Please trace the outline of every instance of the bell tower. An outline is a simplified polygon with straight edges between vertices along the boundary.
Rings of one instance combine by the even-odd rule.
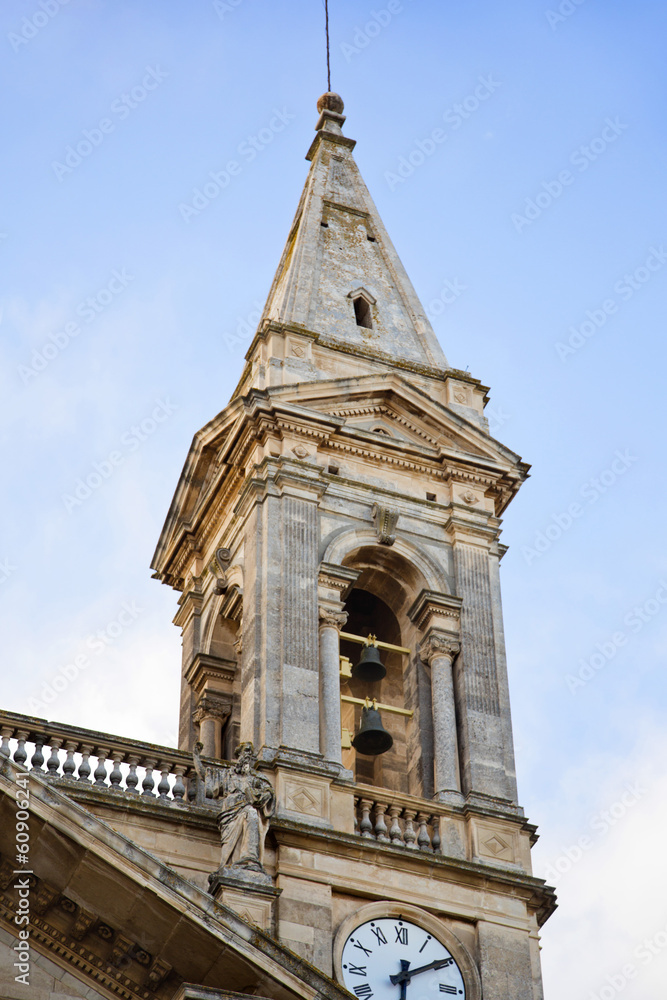
[[[278,802],[267,841],[266,865],[276,888],[255,901],[255,922],[359,997],[402,1000],[451,994],[474,1000],[540,1000],[542,994],[537,931],[555,907],[553,891],[531,875],[530,851],[536,832],[518,805],[499,581],[501,514],[527,476],[528,466],[490,435],[484,413],[488,389],[476,379],[450,367],[356,166],[339,95],[322,95],[305,187],[245,366],[229,405],[195,435],[153,561],[156,577],[180,592],[176,622],[184,635],[179,744],[189,752],[199,739],[208,759],[230,759],[238,742],[252,741]]]

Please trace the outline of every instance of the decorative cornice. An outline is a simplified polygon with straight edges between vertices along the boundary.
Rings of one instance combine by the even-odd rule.
[[[211,540],[221,536],[221,524],[231,512],[257,443],[266,443],[268,439],[279,441],[290,435],[358,457],[375,465],[391,466],[435,479],[477,487],[495,502],[497,514],[507,505],[525,476],[524,466],[519,461],[510,469],[487,455],[469,452],[464,443],[458,448],[429,433],[383,403],[376,407],[360,400],[359,405],[341,400],[337,407],[335,399],[327,412],[320,412],[274,396],[269,391],[250,388],[246,395],[230,404],[225,419],[217,418],[202,436],[192,470],[203,477],[203,485],[187,518],[174,528],[169,554],[160,558],[159,579],[179,589],[183,588],[192,557],[211,549]],[[351,425],[344,425],[345,415],[362,414],[383,413],[420,439],[417,443],[385,438],[381,444],[364,440],[362,434],[350,442]],[[305,336],[315,339],[310,331],[298,330]],[[447,372],[438,372],[440,379],[447,377]]]
[[[376,870],[426,871],[429,879],[451,883],[453,876],[458,884],[480,885],[485,890],[510,895],[523,900],[529,909],[536,913],[540,927],[556,908],[555,891],[540,879],[517,870],[494,868],[481,863],[415,850],[370,838],[363,839],[357,835],[321,829],[289,819],[273,818],[270,830],[280,846],[305,847],[312,852],[320,843],[324,851],[344,858],[352,865],[358,862],[363,850],[363,861],[377,866]],[[349,868],[342,867],[340,876],[341,888],[344,877],[349,878]],[[288,861],[280,865],[285,874],[293,874]],[[443,807],[443,815],[456,811]]]
[[[234,585],[227,590],[220,607],[220,616],[224,619],[231,620],[237,623],[241,622],[243,610],[243,594],[241,590],[238,586]]]
[[[321,563],[318,577],[318,585],[325,589],[332,590],[338,593],[342,600],[357,580],[360,574],[360,570],[354,569],[340,565],[328,563]]]
[[[388,448],[383,452],[378,451],[377,445],[373,448],[368,446],[352,445],[332,439],[327,440],[327,447],[334,450],[361,457],[375,464],[392,465],[425,475],[431,478],[440,479],[447,479],[450,470],[441,467],[435,459],[432,464],[426,464],[422,462],[400,459],[389,453],[388,449],[392,445],[405,444],[405,442],[397,442],[396,439],[386,438],[382,442],[389,442]],[[415,448],[420,447],[414,444]]]
[[[185,672],[185,679],[200,691],[208,680],[231,683],[235,678],[237,666],[233,660],[215,656],[210,654],[197,653]]]
[[[48,956],[56,955],[65,965],[84,973],[88,980],[121,1000],[151,1000],[173,967],[147,952],[140,945],[85,910],[42,879],[33,879],[38,885],[31,890],[40,897],[51,901],[48,906],[31,914],[31,938]],[[12,893],[6,892],[0,895],[0,917],[7,926],[15,928],[16,902]],[[64,920],[68,923],[65,929],[58,927]]]
[[[394,357],[376,348],[365,350],[363,346],[342,341],[330,336],[320,335],[317,341],[318,347],[323,347],[336,352],[359,357],[380,364],[385,364],[392,370],[399,369],[428,377],[443,383],[446,372],[438,368],[401,358]]]
[[[449,535],[453,544],[468,544],[490,548],[499,537],[501,523],[499,519],[482,510],[468,510],[464,515],[462,506],[451,513],[444,527],[445,532]]]
[[[335,407],[331,412],[332,415],[344,417],[355,416],[379,416],[392,420],[424,440],[435,449],[438,445],[438,440],[431,436],[387,405],[379,403],[375,405]]]
[[[429,627],[438,627],[449,633],[458,634],[460,625],[460,616],[462,601],[461,597],[425,590],[423,589],[408,611],[408,616],[420,632],[426,631]]]
[[[204,598],[198,586],[198,581],[194,581],[194,588],[182,594],[178,601],[179,609],[173,619],[173,623],[179,627],[183,628],[193,615],[200,615],[203,607]]]

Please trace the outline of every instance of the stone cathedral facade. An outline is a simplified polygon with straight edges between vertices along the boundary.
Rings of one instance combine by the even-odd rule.
[[[7,712],[0,713],[0,996],[16,1000],[62,1000],[66,997],[202,1000],[239,996],[313,1000],[434,1000],[444,994],[471,1000],[542,1000],[538,930],[556,906],[553,891],[531,873],[530,850],[537,834],[518,804],[499,583],[501,514],[528,474],[522,459],[490,436],[484,413],[488,390],[476,378],[450,367],[356,167],[339,97],[322,96],[308,177],[262,316],[231,402],[194,437],[152,562],[156,579],[176,589],[183,650],[178,748],[168,748]],[[236,814],[254,819],[243,835],[262,840],[261,863],[237,862],[217,871],[232,798],[254,782],[274,804],[259,825],[247,801]],[[18,806],[29,799],[30,867],[20,894],[15,828]],[[254,745],[256,761],[239,784],[232,763],[237,746]],[[210,799],[211,774],[230,797]],[[18,935],[28,898],[30,939]],[[21,955],[30,968],[28,989],[20,979]]]

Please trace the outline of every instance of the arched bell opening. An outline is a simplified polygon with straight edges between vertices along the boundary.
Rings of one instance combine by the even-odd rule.
[[[240,719],[240,685],[239,646],[242,603],[239,589],[235,587],[216,601],[203,623],[201,649],[186,673],[185,679],[190,685],[194,733],[204,746],[203,755],[219,759],[232,759],[234,749],[239,741]]]
[[[407,793],[407,716],[381,711],[382,726],[392,736],[393,744],[389,750],[377,756],[368,756],[358,752],[353,748],[344,752],[344,765],[353,770],[357,781]],[[401,630],[397,619],[391,609],[382,599],[371,592],[360,588],[353,588],[344,606],[348,616],[345,632],[362,636],[375,635],[379,641],[401,646]],[[359,699],[375,699],[380,703],[402,706],[405,701],[402,654],[381,649],[380,658],[386,670],[385,678],[372,682],[354,677],[342,685],[341,693]],[[362,716],[362,706],[342,701],[342,725],[353,734],[359,732]],[[359,662],[363,647],[356,643],[341,638],[341,655],[347,657],[354,666]]]
[[[408,613],[417,595],[430,584],[421,569],[393,547],[375,544],[365,544],[345,554],[341,563],[360,572],[354,587],[344,605],[349,617],[343,631],[361,635],[375,634],[378,640],[409,649],[409,655],[380,649],[380,656],[387,669],[387,676],[381,681],[366,686],[355,680],[342,687],[342,692],[362,698],[367,695],[380,703],[411,712],[411,717],[381,709],[382,726],[393,736],[394,744],[390,750],[374,758],[364,756],[352,750],[343,751],[343,761],[355,774],[358,781],[400,793],[431,796],[433,786],[433,734],[429,677],[417,653],[419,634]],[[341,639],[341,652],[354,663],[358,662],[361,647]],[[354,705],[354,728],[343,720],[342,725],[353,734],[358,731],[362,708]],[[343,718],[352,721],[352,707],[342,702]]]

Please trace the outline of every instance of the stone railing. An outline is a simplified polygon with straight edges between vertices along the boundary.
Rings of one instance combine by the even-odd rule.
[[[0,755],[49,779],[74,786],[89,787],[113,793],[119,792],[172,806],[181,806],[194,800],[203,805],[201,784],[197,781],[191,755],[177,749],[138,741],[14,713],[0,712]]]
[[[387,794],[381,796],[379,790],[369,788],[369,796],[355,796],[355,832],[363,838],[373,839],[379,842],[432,853],[440,853],[441,849],[440,822],[440,813],[434,812],[432,803],[406,796]]]

